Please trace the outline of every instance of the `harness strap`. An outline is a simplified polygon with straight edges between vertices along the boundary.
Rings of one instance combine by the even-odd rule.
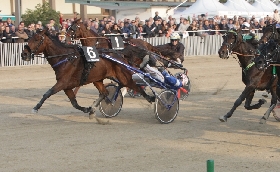
[[[243,71],[246,75],[246,71],[248,71],[250,67],[251,68],[255,63],[256,62],[251,62],[251,63],[247,65],[247,66]]]

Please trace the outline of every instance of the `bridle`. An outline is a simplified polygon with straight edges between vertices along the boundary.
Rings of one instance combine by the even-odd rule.
[[[231,53],[232,55],[232,50],[236,47],[237,39],[237,33],[234,31],[229,31],[223,35],[224,39],[224,43],[223,41],[222,45],[225,45],[227,49],[228,54],[227,52],[227,54],[228,58]],[[234,42],[230,43],[228,43],[228,40],[227,33],[232,33],[234,34],[234,38],[235,38]]]
[[[72,39],[74,39],[75,32],[78,30],[76,29],[80,27],[81,26],[75,23],[71,25],[66,29],[66,36],[68,36]],[[69,34],[68,32],[70,29],[72,34]]]
[[[268,43],[264,44],[261,51],[261,55],[263,55],[263,58],[265,62],[265,67],[267,67],[271,64],[269,63],[276,63],[277,61],[277,56],[279,55],[280,51],[280,47],[278,43],[273,40],[275,39],[270,39]],[[272,52],[267,52],[268,47],[271,47],[271,43],[277,44],[276,45],[276,46],[273,50]]]
[[[34,51],[32,51],[30,47],[28,46],[30,45],[25,45],[24,48],[26,48],[30,54],[31,58],[34,59],[34,56],[37,52],[39,48],[43,43],[45,38],[44,36],[39,34],[41,37],[39,44],[36,46]]]
[[[268,42],[269,40],[275,38],[273,39],[278,39],[276,28],[276,26],[275,28],[273,24],[270,24],[270,25],[265,28],[272,28],[272,32],[268,37],[267,35],[263,36],[263,37],[267,39]]]

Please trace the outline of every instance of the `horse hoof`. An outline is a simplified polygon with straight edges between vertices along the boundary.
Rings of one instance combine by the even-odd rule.
[[[89,113],[93,111],[92,107],[89,107],[84,109],[84,113]]]
[[[265,124],[266,123],[266,119],[262,118],[260,120],[260,124]]]
[[[151,96],[149,99],[149,101],[150,103],[155,102],[156,97],[155,96]]]
[[[89,114],[89,119],[93,119],[95,115],[93,114],[95,113],[90,114],[92,113]]]
[[[31,112],[34,113],[38,113],[38,110],[34,109],[33,108]]]
[[[259,103],[264,104],[268,102],[264,99],[259,99]]]
[[[223,116],[222,116],[218,119],[222,122],[227,122],[227,118],[226,118]]]

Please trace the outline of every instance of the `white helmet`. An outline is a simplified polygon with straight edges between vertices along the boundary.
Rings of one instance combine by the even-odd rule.
[[[250,27],[250,24],[248,22],[244,22],[243,25],[248,28]]]
[[[179,40],[180,39],[180,35],[176,32],[173,32],[170,36],[171,41],[173,39]]]

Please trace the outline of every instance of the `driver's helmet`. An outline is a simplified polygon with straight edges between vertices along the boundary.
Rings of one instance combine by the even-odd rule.
[[[250,24],[248,22],[244,22],[242,25],[242,29],[250,29]]]
[[[180,40],[180,35],[176,32],[174,32],[170,35],[170,39],[173,40]]]

